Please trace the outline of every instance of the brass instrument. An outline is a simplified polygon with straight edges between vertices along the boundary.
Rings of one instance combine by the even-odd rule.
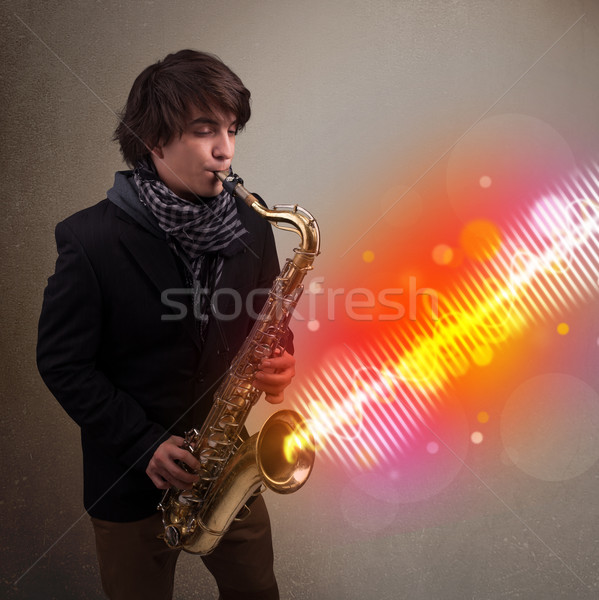
[[[262,485],[278,493],[291,493],[299,489],[309,477],[315,457],[314,441],[301,416],[294,411],[284,410],[274,413],[264,424],[259,433],[242,442],[240,434],[250,410],[262,394],[252,384],[261,360],[273,355],[286,335],[290,318],[303,290],[302,282],[319,252],[319,228],[313,216],[301,207],[290,205],[277,205],[271,210],[266,208],[243,185],[243,181],[231,172],[216,172],[227,191],[241,199],[276,227],[298,233],[301,242],[292,259],[288,259],[276,280],[250,334],[235,357],[215,394],[212,408],[200,431],[194,429],[186,433],[184,446],[202,465],[198,473],[199,479],[189,491],[171,487],[165,494],[158,508],[163,512],[164,537],[168,546],[203,555],[212,551],[250,498]]]

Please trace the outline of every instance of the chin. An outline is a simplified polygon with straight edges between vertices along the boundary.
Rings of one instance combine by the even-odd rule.
[[[212,196],[216,196],[220,194],[223,190],[223,187],[221,183],[219,181],[218,184],[214,186],[213,187],[211,193],[208,195]]]

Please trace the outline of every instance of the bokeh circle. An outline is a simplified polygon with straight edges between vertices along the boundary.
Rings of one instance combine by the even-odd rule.
[[[392,461],[390,456],[386,462],[356,475],[352,479],[353,485],[365,494],[383,502],[394,504],[405,504],[427,500],[440,493],[452,484],[463,467],[470,445],[470,433],[465,411],[459,402],[448,402],[444,407],[442,417],[433,418],[422,422],[419,429],[406,445],[403,452],[398,452]]]
[[[573,170],[576,165],[572,150],[566,141],[551,125],[540,119],[524,114],[511,113],[496,115],[483,119],[468,130],[451,151],[447,165],[447,191],[451,205],[458,217],[465,221],[482,216],[488,219],[502,219],[520,208],[524,199],[536,194],[558,175],[565,175]]]
[[[532,477],[547,481],[564,481],[580,475],[590,468],[599,458],[599,394],[589,385],[580,379],[567,374],[551,373],[535,377],[523,383],[511,394],[504,407],[501,418],[501,435],[506,454],[514,465]]]

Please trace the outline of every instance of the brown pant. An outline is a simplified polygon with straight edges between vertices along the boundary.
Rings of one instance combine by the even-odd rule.
[[[180,551],[169,549],[163,540],[157,538],[163,531],[161,515],[157,514],[139,521],[124,523],[110,522],[92,518],[96,541],[96,548],[103,588],[110,600],[172,600],[176,561]],[[221,600],[279,600],[279,594],[273,570],[273,553],[269,518],[263,498],[258,496],[251,506],[251,514],[244,521],[234,522],[213,553],[201,558],[216,580]]]

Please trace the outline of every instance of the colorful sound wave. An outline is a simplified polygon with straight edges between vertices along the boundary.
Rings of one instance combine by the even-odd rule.
[[[392,460],[408,451],[420,432],[439,412],[443,404],[441,393],[474,365],[487,366],[507,343],[533,325],[589,300],[599,289],[599,167],[594,165],[546,192],[527,214],[523,212],[511,226],[501,231],[491,223],[480,221],[469,224],[475,233],[469,255],[477,260],[457,284],[435,298],[429,316],[414,322],[409,329],[390,331],[385,338],[356,353],[349,347],[347,353],[321,368],[298,390],[295,405],[308,419],[308,425],[315,438],[319,452],[347,466],[363,469]]]

